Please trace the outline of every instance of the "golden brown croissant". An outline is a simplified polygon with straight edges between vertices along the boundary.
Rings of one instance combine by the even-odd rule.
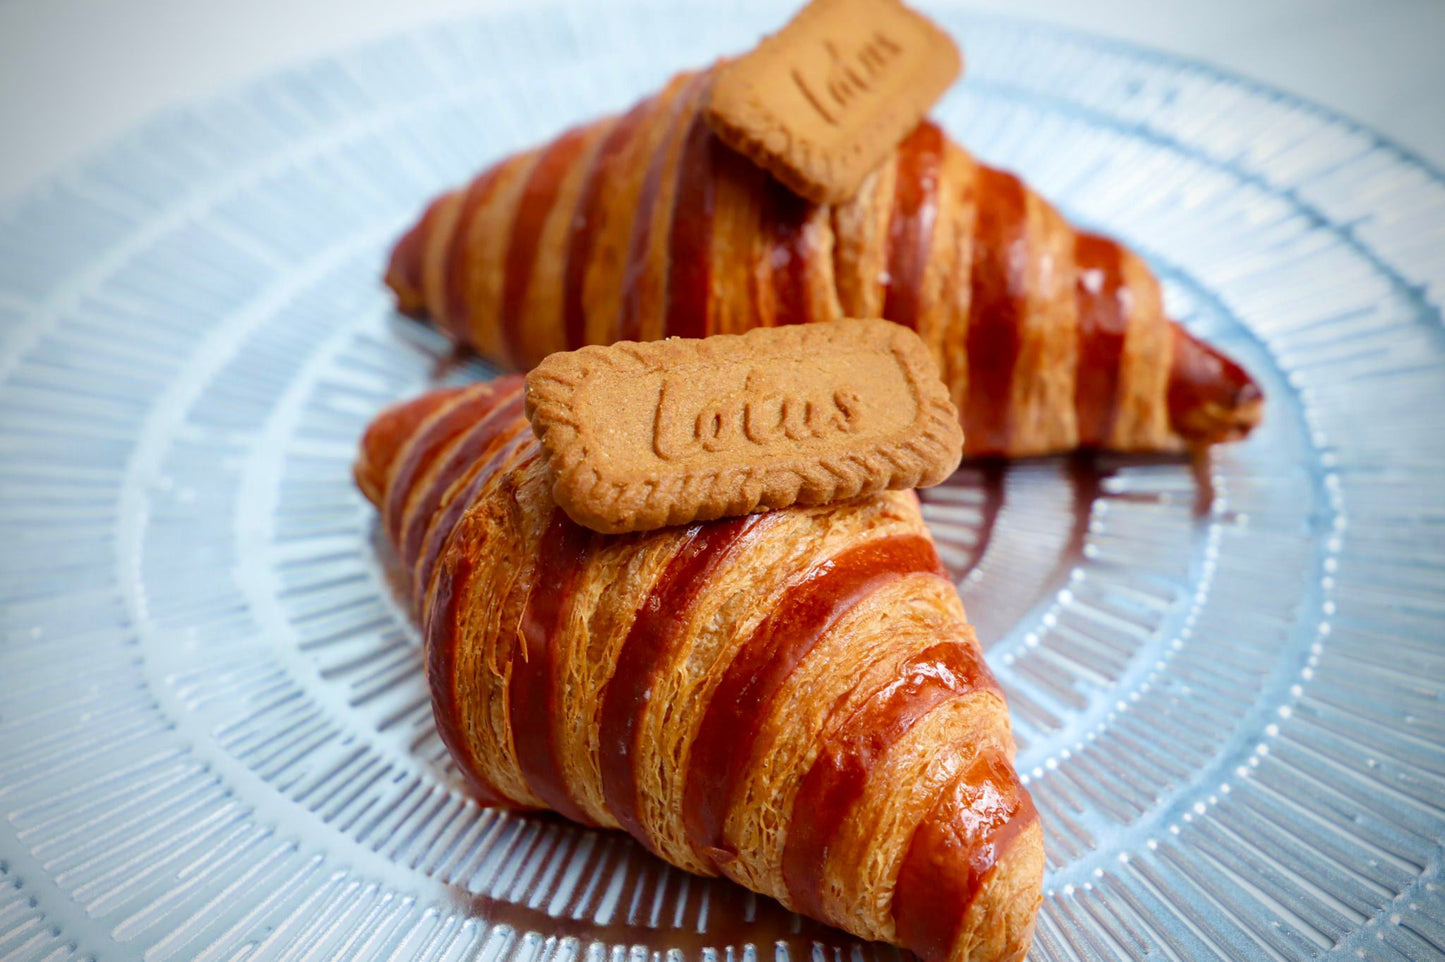
[[[1006,707],[909,491],[631,535],[602,536],[575,525],[551,501],[548,472],[524,418],[520,377],[433,393],[382,412],[365,435],[354,473],[408,571],[426,639],[428,675],[438,729],[467,779],[492,803],[555,810],[581,823],[624,828],[663,859],[697,873],[720,874],[857,935],[907,946],[930,962],[1023,958],[1040,898],[1044,846],[1038,817],[1011,764],[1013,747]]]
[[[1050,205],[1011,174],[977,163],[930,122],[922,123],[849,202],[833,207],[807,203],[719,141],[702,117],[713,71],[682,75],[626,113],[568,131],[549,145],[510,157],[434,203],[394,250],[386,278],[404,312],[428,316],[452,338],[502,366],[527,369],[551,352],[613,341],[733,333],[755,326],[879,316],[911,326],[929,343],[962,416],[966,454],[1019,456],[1088,448],[1164,452],[1244,437],[1261,417],[1262,394],[1244,370],[1164,316],[1159,284],[1143,262],[1109,238],[1075,232]]]

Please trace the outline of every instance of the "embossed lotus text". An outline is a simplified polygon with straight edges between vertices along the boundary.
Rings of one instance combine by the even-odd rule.
[[[724,62],[716,69],[706,108],[707,121],[723,142],[765,168],[795,192],[815,202],[841,203],[852,197],[868,173],[882,164],[962,70],[961,54],[949,36],[930,20],[895,0],[812,0],[791,22],[743,56]]]
[[[876,31],[855,49],[842,52],[838,43],[830,39],[822,42],[828,56],[822,76],[809,77],[796,65],[790,71],[792,79],[803,96],[825,122],[836,127],[842,115],[861,97],[873,91],[877,82],[903,52],[903,47],[880,31]]]
[[[606,533],[641,530],[801,504],[824,504],[878,490],[935,484],[954,470],[962,453],[959,417],[924,342],[910,330],[883,320],[842,319],[828,324],[759,328],[743,334],[590,347],[549,356],[526,377],[529,417],[553,471],[553,498],[576,522]]]
[[[706,452],[762,450],[778,446],[791,446],[792,442],[850,435],[859,431],[864,412],[863,398],[857,390],[847,387],[807,391],[785,387],[761,369],[750,372],[743,391],[707,399],[701,405],[690,403],[689,390],[681,376],[671,375],[663,379],[654,419],[653,450],[662,460],[675,461]]]

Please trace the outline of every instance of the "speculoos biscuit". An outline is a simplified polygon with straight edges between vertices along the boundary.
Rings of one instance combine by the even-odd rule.
[[[838,203],[852,197],[866,175],[886,159],[960,73],[963,59],[952,39],[928,19],[895,0],[814,0],[780,31],[763,39],[753,51],[720,67],[707,109],[707,121],[724,141],[765,168],[794,191],[812,201]]]
[[[948,476],[960,461],[963,440],[958,416],[926,347],[913,331],[883,320],[844,320],[832,323],[759,329],[744,334],[596,346],[550,355],[526,378],[526,410],[552,470],[554,499],[576,522],[605,533],[644,530],[801,504],[818,505],[879,491],[934,485]]]

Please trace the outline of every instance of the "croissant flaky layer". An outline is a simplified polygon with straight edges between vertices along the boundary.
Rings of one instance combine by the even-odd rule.
[[[1158,282],[1141,260],[1109,238],[1075,231],[1050,205],[1011,174],[978,163],[930,122],[922,123],[849,202],[833,207],[805,202],[717,138],[702,118],[713,72],[682,75],[626,113],[570,130],[548,145],[510,157],[482,173],[469,186],[438,198],[394,250],[387,276],[403,311],[430,318],[456,340],[503,366],[527,369],[551,352],[619,341],[738,332],[756,326],[879,316],[913,327],[930,346],[962,416],[967,454],[1016,456],[1089,448],[1163,452],[1243,437],[1261,417],[1262,394],[1243,369],[1165,317]]]
[[[489,384],[434,392],[381,413],[363,439],[355,473],[407,571],[426,640],[428,676],[438,728],[461,769],[482,797],[497,804],[554,810],[581,823],[625,829],[663,859],[693,872],[722,875],[857,935],[907,946],[930,962],[1022,958],[1040,900],[1044,848],[1038,817],[1011,764],[1013,748],[1006,707],[950,581],[943,574],[913,493],[905,492],[629,535],[602,536],[573,524],[552,502],[547,470],[524,418],[521,380],[514,375]]]

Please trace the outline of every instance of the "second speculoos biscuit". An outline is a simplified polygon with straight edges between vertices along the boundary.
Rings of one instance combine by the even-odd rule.
[[[754,50],[720,67],[707,109],[708,122],[725,142],[763,167],[797,193],[815,202],[841,203],[852,196],[868,173],[880,165],[962,71],[962,56],[950,37],[925,17],[896,0],[812,0],[784,29],[762,40]]]
[[[839,322],[754,330],[745,334],[595,346],[549,356],[526,377],[526,408],[554,475],[553,498],[576,522],[605,533],[643,530],[800,504],[821,504],[874,492],[936,484],[957,468],[963,440],[957,413],[923,342],[910,330],[881,320],[844,320]]]

